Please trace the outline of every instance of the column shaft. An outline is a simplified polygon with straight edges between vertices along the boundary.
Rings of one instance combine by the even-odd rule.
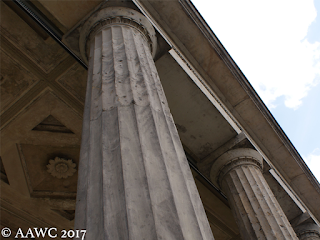
[[[115,24],[105,27],[96,32],[90,43],[89,69],[83,127],[83,135],[80,160],[75,229],[87,229],[87,239],[93,240],[108,239],[131,239],[142,240],[163,239],[167,240],[174,239],[213,239],[211,231],[189,167],[162,88],[159,77],[152,58],[149,46],[143,34],[135,28],[126,24]]]
[[[230,171],[225,177],[223,181],[223,188],[226,192],[232,206],[232,210],[237,219],[240,230],[244,239],[269,239],[267,240],[276,239],[296,239],[295,234],[276,199],[267,184],[260,170],[256,167],[252,165],[244,165]]]
[[[214,164],[211,173],[211,177],[217,181],[227,196],[231,206],[232,211],[239,227],[242,238],[248,240],[264,239],[271,240],[278,239],[289,240],[298,239],[294,231],[279,204],[273,194],[262,174],[261,170],[262,162],[262,158],[259,153],[252,149],[236,149],[228,152],[221,156]]]

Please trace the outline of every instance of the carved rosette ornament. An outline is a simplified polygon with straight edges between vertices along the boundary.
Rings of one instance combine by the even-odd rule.
[[[53,176],[60,179],[63,178],[67,178],[73,176],[76,171],[76,164],[70,159],[67,160],[62,158],[57,157],[56,156],[54,160],[49,160],[49,164],[47,166],[47,171]]]

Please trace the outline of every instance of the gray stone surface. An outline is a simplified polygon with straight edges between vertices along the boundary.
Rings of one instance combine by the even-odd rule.
[[[294,228],[296,232],[299,239],[302,240],[319,240],[320,238],[320,230],[318,225],[313,222],[307,222],[299,225]]]
[[[320,239],[320,235],[319,232],[311,231],[306,231],[302,233],[303,234],[298,235],[299,239],[302,240],[318,240]]]
[[[261,169],[263,160],[260,154],[256,151],[252,149],[235,149],[227,152],[217,159],[212,168],[211,175],[212,180],[219,184],[227,196],[230,202],[231,208],[238,224],[242,238],[247,240],[264,239],[272,240],[273,239],[298,239],[294,231],[279,204],[275,198],[262,174]]]
[[[105,25],[100,29],[96,29],[89,45],[90,51],[87,89],[83,125],[83,132],[80,161],[75,225],[75,229],[87,229],[86,239],[94,240],[105,239],[135,239],[140,240],[163,239],[167,240],[174,239],[213,239],[211,231],[176,129],[151,55],[150,46],[146,39],[145,34],[138,30],[135,25],[117,18],[117,20]]]

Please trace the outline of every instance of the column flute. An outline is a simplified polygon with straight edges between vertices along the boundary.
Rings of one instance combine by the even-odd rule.
[[[298,239],[292,227],[268,185],[262,173],[262,166],[263,160],[261,156],[256,150],[252,149],[240,148],[241,149],[230,150],[218,158],[214,163],[211,170],[211,178],[213,182],[220,186],[227,196],[230,203],[233,214],[238,224],[242,239],[249,240],[263,239],[268,240],[298,240]]]
[[[75,223],[75,229],[87,229],[86,239],[94,240],[111,239],[132,239],[141,240],[164,239],[168,240],[187,239],[214,239],[183,150],[152,56],[156,47],[155,30],[144,16],[136,11],[126,8],[114,7],[101,9],[95,13],[84,23],[80,35],[80,48],[84,57],[88,57],[88,77],[83,126]]]

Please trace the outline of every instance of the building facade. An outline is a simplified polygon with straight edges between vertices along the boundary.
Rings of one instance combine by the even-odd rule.
[[[296,150],[233,60],[189,0],[154,1],[150,0],[102,1],[15,1],[1,1],[1,229],[8,228],[13,232],[10,237],[35,234],[35,228],[54,228],[60,238],[64,230],[86,230],[86,239],[222,239],[320,239],[320,186]]]

